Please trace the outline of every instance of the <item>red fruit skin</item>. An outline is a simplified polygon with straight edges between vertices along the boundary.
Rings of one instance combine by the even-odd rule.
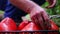
[[[12,29],[4,23],[0,23],[0,31],[12,31],[14,29]]]
[[[29,21],[24,21],[20,23],[18,27],[18,30],[20,30],[24,28],[28,23],[29,25]]]
[[[8,31],[9,30],[7,25],[4,23],[0,23],[0,31]]]
[[[50,19],[51,28],[48,30],[59,30],[58,26],[51,20]],[[58,34],[58,32],[54,32],[50,33],[50,32],[47,34]]]
[[[36,25],[32,22],[30,23],[24,27],[21,31],[32,31],[41,30],[41,28]],[[41,32],[39,33],[35,32],[34,34],[41,34]],[[30,33],[25,33],[28,34]],[[24,33],[23,32],[23,34],[24,34]]]
[[[0,22],[4,24],[0,27],[4,28],[8,28],[7,29],[3,29],[1,30],[9,31],[13,30],[17,30],[17,28],[16,23],[10,18],[8,17],[4,19]],[[6,27],[4,25],[5,23]]]

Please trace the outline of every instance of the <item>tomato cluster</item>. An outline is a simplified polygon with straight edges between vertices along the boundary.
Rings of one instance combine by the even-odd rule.
[[[0,23],[0,31],[14,31],[14,30],[16,31],[16,30],[20,30],[20,31],[36,31],[36,30],[44,30],[41,27],[35,24],[34,22],[26,20],[21,22],[17,28],[16,23],[11,18],[8,18],[8,17],[2,20]],[[59,29],[57,25],[52,20],[50,20],[50,27],[49,30],[58,30]],[[55,32],[53,33],[48,32],[48,34],[59,34]],[[42,34],[42,32],[39,33],[38,34]],[[37,33],[36,34],[37,34]]]

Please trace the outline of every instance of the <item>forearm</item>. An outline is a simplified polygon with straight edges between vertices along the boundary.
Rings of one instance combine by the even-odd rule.
[[[38,8],[39,6],[37,4],[30,0],[10,0],[11,3],[15,6],[23,10],[28,13],[30,13],[34,8]]]

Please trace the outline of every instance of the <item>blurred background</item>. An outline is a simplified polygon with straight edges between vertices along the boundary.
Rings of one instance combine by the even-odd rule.
[[[46,3],[41,6],[44,8],[45,8],[50,17],[52,17],[52,21],[53,19],[55,23],[60,27],[60,0],[57,0],[55,7],[53,8],[48,9],[44,7],[49,6],[48,5],[48,2],[44,2]]]
[[[48,6],[48,2],[46,2],[40,7],[43,7],[47,12],[50,17],[53,17],[50,19],[54,20],[54,21],[60,28],[60,0],[57,0],[56,4],[54,8],[47,9],[46,6]],[[0,10],[0,18],[3,18],[1,16],[4,14],[4,13],[5,12]],[[29,19],[29,16],[30,15],[25,16],[28,17],[27,19]]]

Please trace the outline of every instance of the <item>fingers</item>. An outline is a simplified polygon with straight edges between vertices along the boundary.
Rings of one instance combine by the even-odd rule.
[[[40,25],[42,29],[45,29],[43,24],[43,20],[41,16],[41,13],[35,13],[37,14],[31,17],[31,18],[34,23],[40,27]]]
[[[38,22],[42,29],[45,30],[46,29],[44,23],[42,16],[42,13],[38,13],[40,14],[36,14],[38,15],[36,16],[38,20]]]
[[[48,15],[45,11],[43,12],[42,13],[42,17],[43,17],[45,21],[49,21],[49,19]]]
[[[45,11],[41,11],[36,13],[31,13],[30,15],[33,22],[37,25],[41,26],[42,29],[46,29],[46,27],[47,25],[47,27],[50,26],[49,21],[50,20],[46,12]],[[46,25],[45,25],[45,24],[46,24]]]
[[[35,24],[39,22],[38,21],[36,17],[37,16],[35,16],[31,17],[32,20]]]
[[[47,0],[48,3],[49,1],[49,6],[46,8],[53,8],[55,6],[56,2],[56,0]]]
[[[47,27],[50,27],[50,20],[46,12],[42,12],[42,15],[44,19],[45,23]]]

